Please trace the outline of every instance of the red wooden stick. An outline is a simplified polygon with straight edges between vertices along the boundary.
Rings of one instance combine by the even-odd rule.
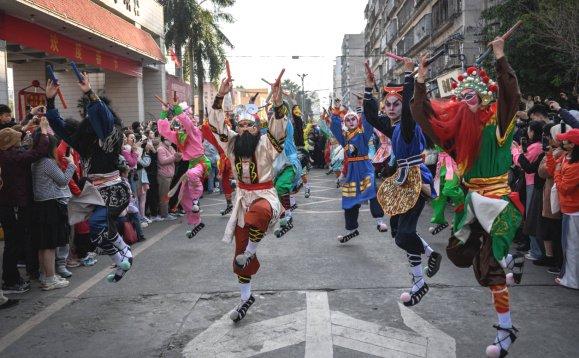
[[[392,58],[397,61],[403,61],[404,59],[404,58],[395,54],[391,52],[385,52],[385,55]]]

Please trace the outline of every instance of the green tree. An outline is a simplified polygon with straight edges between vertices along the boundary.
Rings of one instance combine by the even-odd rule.
[[[225,55],[224,46],[234,47],[219,27],[220,22],[232,22],[233,18],[227,13],[222,11],[222,8],[233,5],[236,0],[210,0],[213,6],[212,10],[202,5],[206,0],[199,1],[194,0],[174,0],[166,2],[165,11],[165,28],[166,32],[165,39],[167,46],[175,46],[178,57],[182,54],[182,48],[186,51],[185,71],[187,72],[190,82],[198,91],[198,99],[197,107],[200,118],[204,117],[203,86],[206,79],[216,82],[224,67]]]
[[[566,47],[559,40],[555,38],[553,30],[546,32],[546,26],[553,26],[554,22],[564,23],[569,22],[574,22],[568,25],[569,28],[578,28],[576,11],[579,0],[506,0],[482,12],[482,16],[486,23],[483,32],[484,41],[488,42],[496,36],[503,34],[519,19],[523,20],[523,25],[507,43],[505,47],[509,61],[517,74],[522,93],[528,95],[553,96],[562,89],[569,89],[577,84],[577,53],[571,54],[572,48],[577,48],[577,29],[573,35],[569,35],[571,41],[566,41],[573,44]],[[575,10],[558,12],[556,18],[554,14],[560,6],[571,7],[575,6]],[[492,69],[488,59],[485,67]]]
[[[289,79],[286,79],[282,81],[282,89],[285,91],[290,93],[295,96],[295,95],[301,91],[301,86]]]

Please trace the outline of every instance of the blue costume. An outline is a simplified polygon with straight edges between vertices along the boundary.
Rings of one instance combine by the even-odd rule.
[[[346,226],[346,230],[351,231],[346,236],[337,238],[341,242],[345,242],[358,235],[358,215],[361,204],[370,200],[370,207],[373,217],[377,219],[378,227],[379,232],[387,230],[382,222],[383,213],[376,199],[376,191],[374,177],[374,168],[368,156],[369,142],[373,134],[373,128],[366,120],[364,115],[361,116],[362,126],[342,132],[342,125],[340,117],[332,114],[330,130],[338,142],[344,149],[344,162],[347,163],[347,171],[345,176],[342,181],[341,189],[342,193],[342,207],[344,210]],[[358,115],[352,111],[345,115],[346,117]]]
[[[391,215],[391,227],[397,246],[405,250],[410,264],[413,285],[409,293],[403,294],[402,300],[407,307],[417,304],[428,291],[428,286],[424,281],[421,263],[421,255],[425,254],[429,257],[427,275],[431,278],[438,270],[442,256],[432,250],[428,244],[417,234],[416,228],[418,220],[426,202],[427,196],[423,189],[423,183],[430,187],[430,196],[434,196],[433,177],[423,161],[422,154],[426,146],[426,140],[421,128],[415,123],[410,110],[410,102],[414,89],[414,79],[411,72],[406,72],[404,87],[385,87],[385,97],[392,96],[402,101],[402,111],[400,121],[392,125],[390,118],[378,115],[378,104],[372,95],[372,88],[365,88],[364,105],[364,113],[367,117],[368,122],[385,135],[391,138],[392,146],[392,154],[396,159],[398,168],[395,174],[385,180],[378,190],[378,199],[385,213]]]

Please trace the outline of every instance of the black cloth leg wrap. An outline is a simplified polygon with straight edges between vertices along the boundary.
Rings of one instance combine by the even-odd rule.
[[[384,214],[383,210],[378,201],[376,197],[370,200],[370,209],[372,217],[376,219],[377,218],[381,218],[385,215]]]
[[[349,231],[354,230],[358,228],[358,218],[359,214],[360,204],[358,204],[348,209],[344,209],[345,221],[345,228]]]

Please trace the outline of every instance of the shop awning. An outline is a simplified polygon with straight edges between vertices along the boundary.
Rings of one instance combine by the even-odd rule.
[[[40,10],[63,21],[85,30],[105,39],[116,42],[157,62],[165,63],[165,57],[163,52],[149,33],[136,27],[132,24],[102,7],[89,0],[15,0],[20,4],[29,6]]]

